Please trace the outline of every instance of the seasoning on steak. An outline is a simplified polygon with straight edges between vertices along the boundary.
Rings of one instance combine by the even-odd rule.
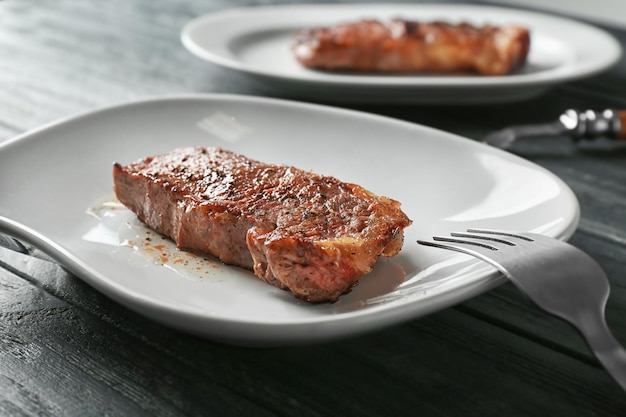
[[[332,302],[352,288],[361,276],[370,272],[380,256],[394,256],[400,251],[403,241],[403,229],[411,223],[396,200],[377,196],[357,185],[342,182],[332,177],[319,175],[289,166],[265,164],[219,148],[182,148],[124,166],[116,163],[113,170],[115,190],[118,199],[151,228],[173,239],[179,248],[209,253],[226,263],[253,270],[258,277],[277,287],[291,291],[295,296],[313,302]]]
[[[296,33],[292,51],[296,59],[306,67],[317,69],[399,73],[416,72],[475,72],[482,75],[502,75],[510,73],[525,63],[530,46],[530,31],[523,27],[510,25],[500,27],[488,25],[477,27],[467,23],[453,24],[442,22],[420,22],[397,19],[387,21],[369,20],[303,30]]]

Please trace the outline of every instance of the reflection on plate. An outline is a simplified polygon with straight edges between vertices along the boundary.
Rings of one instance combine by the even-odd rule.
[[[130,308],[173,327],[221,341],[253,345],[272,345],[325,340],[369,331],[445,308],[496,286],[504,280],[493,269],[463,255],[421,247],[414,241],[452,230],[461,230],[471,226],[536,232],[560,238],[570,237],[578,222],[578,204],[570,189],[551,173],[514,155],[433,129],[364,113],[285,101],[226,95],[192,95],[151,100],[108,108],[44,127],[0,145],[0,229],[39,246],[92,286]],[[262,282],[246,270],[223,265],[213,259],[195,258],[179,253],[168,240],[152,235],[124,208],[112,201],[112,162],[127,163],[150,154],[166,152],[179,146],[220,146],[266,162],[288,164],[358,183],[374,192],[397,199],[414,222],[406,231],[405,245],[397,257],[381,260],[372,273],[362,279],[361,284],[334,304],[311,305]]]
[[[539,13],[506,8],[471,5],[418,5],[396,4],[366,5],[295,5],[227,10],[200,17],[188,23],[182,31],[182,42],[192,53],[214,64],[238,71],[259,80],[285,95],[327,101],[417,103],[482,103],[519,100],[536,96],[555,84],[592,75],[608,68],[619,59],[621,48],[618,42],[606,32],[578,22]],[[527,65],[517,73],[501,77],[491,77],[464,75],[370,75],[316,71],[303,68],[292,57],[290,50],[293,33],[302,28],[331,25],[361,18],[375,18],[384,19],[394,17],[422,20],[467,21],[474,24],[521,24],[531,29],[531,47]]]

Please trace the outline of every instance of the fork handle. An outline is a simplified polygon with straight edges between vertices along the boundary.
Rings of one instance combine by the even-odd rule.
[[[591,314],[581,318],[578,327],[596,357],[606,370],[620,386],[626,392],[626,351],[613,335],[608,327],[603,312],[595,314]]]

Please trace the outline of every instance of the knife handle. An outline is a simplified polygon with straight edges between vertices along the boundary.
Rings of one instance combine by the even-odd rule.
[[[577,139],[594,139],[600,137],[608,137],[618,139],[626,140],[626,110],[622,111],[618,111],[611,109],[606,109],[602,111],[587,110],[581,111],[570,109],[561,114],[560,122],[571,136]]]
[[[617,138],[622,140],[626,140],[626,111],[618,111],[617,113],[620,123],[620,129]]]

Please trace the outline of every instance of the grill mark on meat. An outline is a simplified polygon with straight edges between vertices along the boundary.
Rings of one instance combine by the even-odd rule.
[[[303,66],[315,69],[397,73],[420,72],[475,72],[479,74],[493,76],[509,74],[525,64],[530,46],[530,34],[527,28],[511,25],[501,27],[486,25],[479,27],[466,23],[452,24],[440,21],[422,22],[400,19],[381,21],[368,19],[352,23],[345,23],[330,27],[320,27],[298,31],[295,35],[292,50],[295,57]]]
[[[292,292],[296,297],[315,302],[336,301],[339,296],[349,291],[362,275],[369,273],[380,256],[394,256],[401,250],[404,230],[411,222],[395,200],[377,196],[357,185],[342,182],[332,177],[319,175],[289,166],[265,164],[219,148],[181,148],[160,156],[152,156],[128,165],[114,164],[113,172],[116,197],[151,228],[173,239],[179,248],[207,253],[217,257],[225,263],[253,270],[257,276],[272,285]]]

